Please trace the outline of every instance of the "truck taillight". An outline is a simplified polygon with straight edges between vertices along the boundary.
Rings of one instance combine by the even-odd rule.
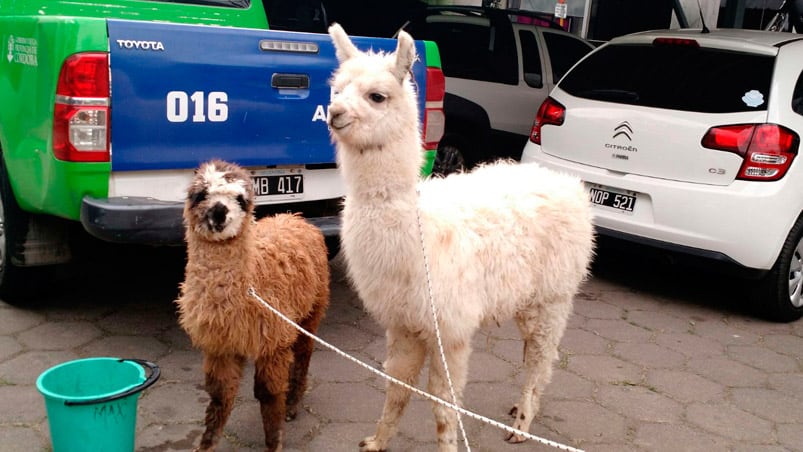
[[[559,126],[563,124],[565,116],[565,107],[553,99],[549,97],[541,104],[538,110],[534,121],[532,127],[529,140],[536,144],[541,145],[541,140],[542,126],[547,124]]]
[[[445,94],[445,79],[441,68],[428,67],[426,75],[426,100],[423,123],[423,141],[426,149],[432,149],[436,148],[445,131],[445,117],[443,109],[443,102]]]
[[[702,147],[730,152],[740,155],[744,160],[736,179],[762,181],[773,181],[781,179],[786,173],[797,154],[799,145],[799,136],[793,131],[777,124],[738,124],[713,127],[707,131],[702,140]]]
[[[67,58],[63,64],[59,76],[56,93],[53,128],[53,151],[56,158],[67,161],[86,162],[106,162],[110,160],[109,143],[110,132],[109,115],[110,96],[109,83],[109,66],[107,53],[77,53]]]

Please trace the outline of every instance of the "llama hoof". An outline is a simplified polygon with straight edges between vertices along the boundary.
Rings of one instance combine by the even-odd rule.
[[[380,447],[374,436],[369,436],[371,437],[367,437],[359,443],[360,452],[384,452],[385,450],[384,448]]]
[[[527,439],[524,437],[517,434],[512,433],[508,433],[505,438],[505,441],[512,444],[517,444],[525,442]]]
[[[285,419],[287,422],[292,421],[297,417],[297,412],[295,409],[289,410],[291,409],[288,409],[285,416]]]

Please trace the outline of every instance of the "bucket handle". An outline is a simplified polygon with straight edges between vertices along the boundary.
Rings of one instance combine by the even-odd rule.
[[[131,361],[136,363],[150,370],[150,375],[144,382],[128,390],[119,393],[104,397],[88,400],[65,400],[64,404],[68,406],[75,406],[95,404],[105,403],[123,398],[142,391],[155,383],[159,378],[161,372],[159,366],[149,361],[137,359],[119,359],[118,362]]]

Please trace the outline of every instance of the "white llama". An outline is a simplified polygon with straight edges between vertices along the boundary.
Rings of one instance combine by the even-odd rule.
[[[416,56],[413,39],[402,31],[395,53],[363,53],[357,49],[337,23],[329,29],[340,65],[331,81],[335,94],[328,111],[328,121],[347,189],[343,213],[342,248],[352,283],[370,314],[387,330],[386,372],[412,385],[417,379],[427,356],[430,360],[429,392],[451,401],[435,338],[418,217],[423,228],[423,247],[429,263],[433,295],[447,362],[459,400],[465,387],[473,332],[483,325],[514,318],[524,340],[525,381],[520,400],[511,412],[516,416],[512,427],[527,432],[538,410],[540,396],[550,377],[575,294],[585,277],[593,251],[592,215],[580,181],[536,166],[507,162],[484,166],[471,173],[420,181],[421,143],[416,97],[409,73]],[[394,434],[411,392],[389,383],[384,408],[375,433],[360,443],[362,451],[383,451]],[[457,451],[456,412],[436,404],[434,410],[440,451]],[[506,440],[514,443],[526,440],[519,434],[508,434]]]

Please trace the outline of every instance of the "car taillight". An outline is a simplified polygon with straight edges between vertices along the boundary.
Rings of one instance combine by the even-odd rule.
[[[110,96],[108,55],[104,53],[77,53],[67,58],[63,64],[59,76],[56,93],[53,128],[53,151],[56,158],[67,161],[86,162],[106,162],[110,160],[109,143],[110,132],[109,115]]]
[[[443,104],[445,93],[445,79],[441,68],[428,67],[426,74],[426,91],[425,106],[423,122],[423,135],[422,139],[426,149],[432,149],[436,148],[445,131],[445,116],[443,110]]]
[[[774,181],[783,177],[797,154],[799,145],[799,136],[788,128],[774,124],[739,124],[713,127],[707,131],[702,140],[702,147],[736,153],[744,158],[743,162],[736,179],[763,181]]]
[[[534,121],[532,127],[529,140],[536,144],[541,144],[541,137],[542,127],[547,124],[559,126],[563,124],[565,117],[565,107],[553,99],[548,97],[541,105],[538,110]]]

